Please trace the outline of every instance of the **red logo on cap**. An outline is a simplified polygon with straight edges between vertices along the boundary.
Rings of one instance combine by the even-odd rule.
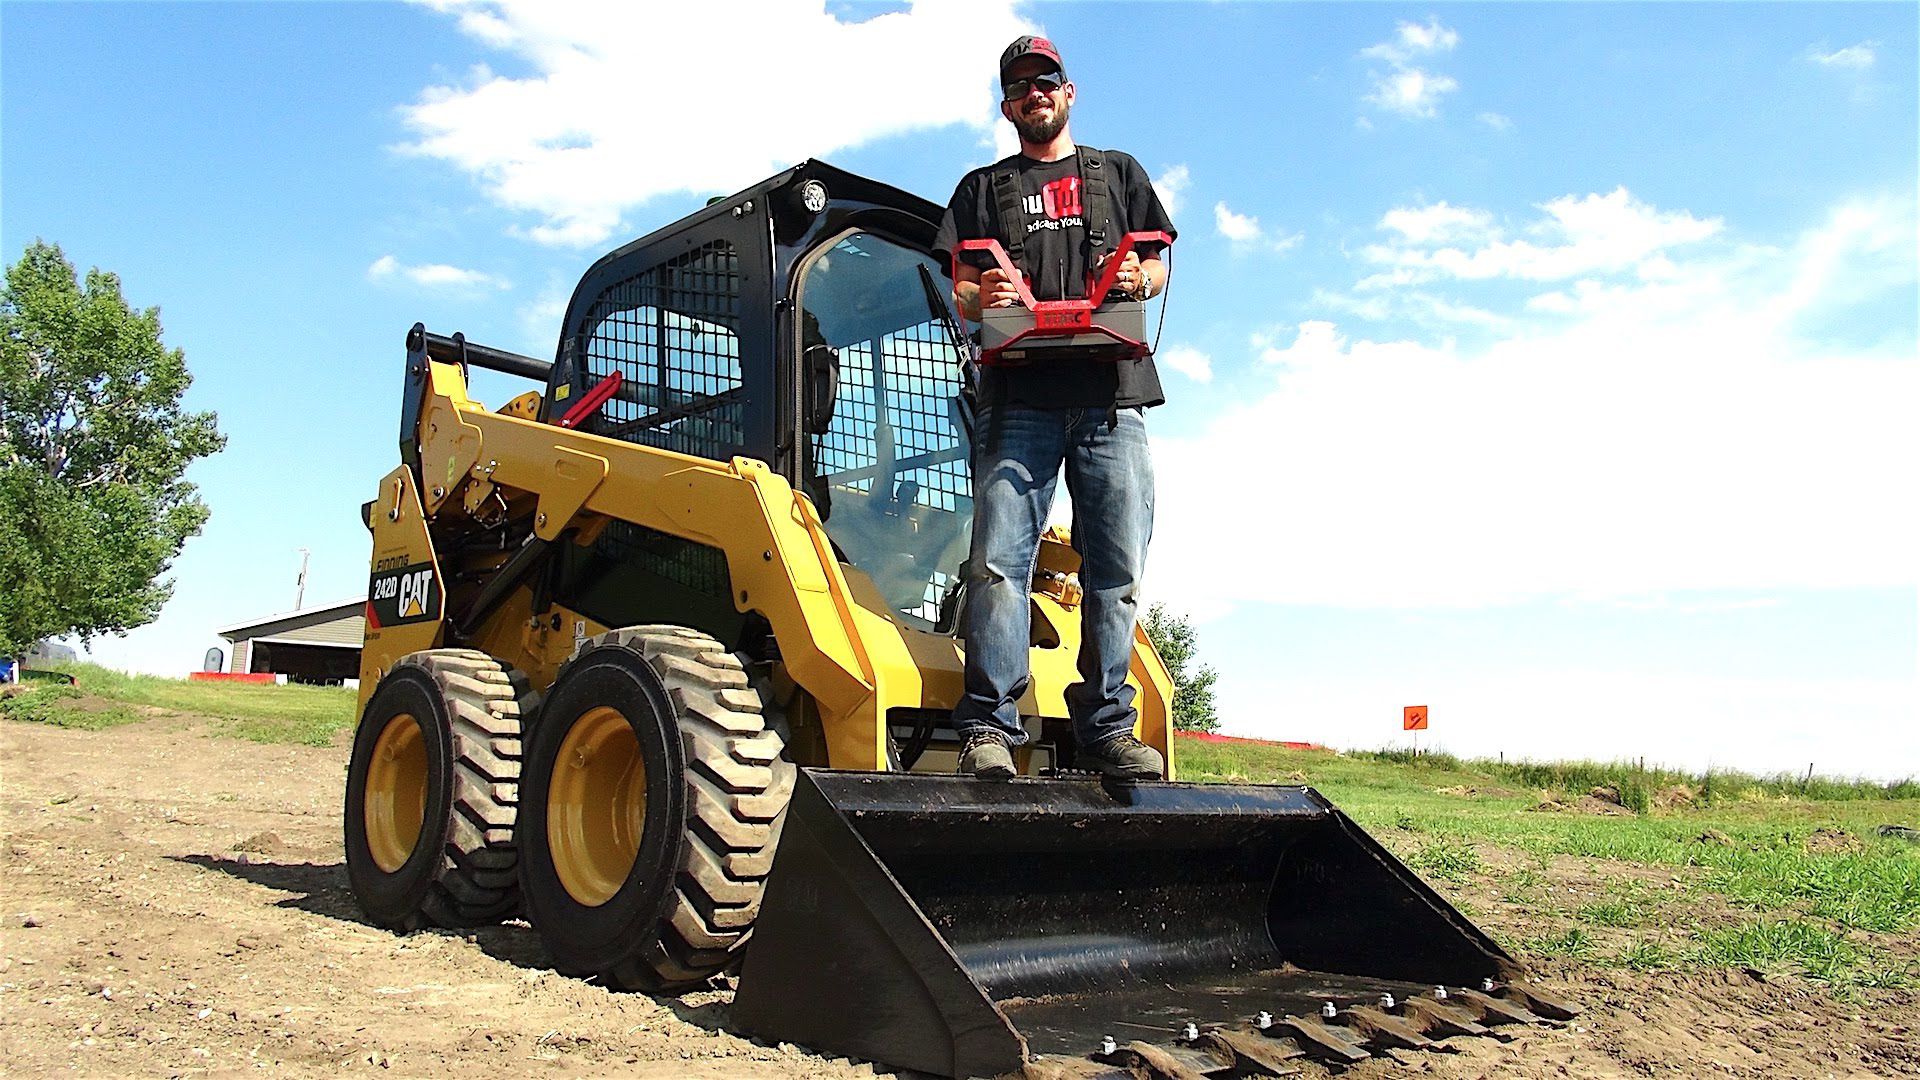
[[[1030,49],[1035,51],[1058,52],[1048,39],[1040,38],[1035,38],[1031,40]]]

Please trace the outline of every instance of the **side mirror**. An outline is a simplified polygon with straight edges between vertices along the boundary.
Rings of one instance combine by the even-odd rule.
[[[804,425],[808,434],[826,434],[831,428],[838,393],[839,367],[837,350],[824,344],[815,344],[807,347],[803,353]]]

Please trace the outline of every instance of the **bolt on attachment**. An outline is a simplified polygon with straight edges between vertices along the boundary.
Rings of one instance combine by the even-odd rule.
[[[1492,977],[1482,978],[1481,986],[1482,992],[1491,993],[1496,989],[1496,982]]]
[[[1101,1042],[1099,1053],[1103,1055],[1113,1055],[1117,1050],[1117,1044],[1113,1037],[1109,1036],[1103,1036]]]
[[[1271,1028],[1274,1023],[1274,1018],[1269,1011],[1261,1010],[1255,1018],[1255,1023],[1257,1028],[1264,1030]]]
[[[1327,1019],[1332,1019],[1336,1017],[1338,1013],[1338,1009],[1332,1001],[1323,1002],[1321,1009],[1321,1016]]]
[[[1434,988],[1433,996],[1436,1000],[1446,1000],[1450,997],[1447,989],[1444,985],[1439,985]]]
[[[1380,995],[1378,1004],[1380,1008],[1390,1010],[1396,1007],[1396,1001],[1394,997],[1391,993],[1384,993]]]
[[[1189,1042],[1199,1039],[1199,1030],[1194,1022],[1191,1021],[1184,1024],[1181,1030],[1180,1038]]]

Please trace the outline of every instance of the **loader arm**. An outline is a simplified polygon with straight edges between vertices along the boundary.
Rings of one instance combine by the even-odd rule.
[[[862,636],[861,621],[880,618],[857,605],[811,502],[761,462],[740,456],[725,464],[494,412],[469,398],[460,365],[430,360],[418,427],[421,498],[429,516],[456,497],[473,506],[476,492],[534,495],[534,537],[551,543],[594,516],[625,521],[717,549],[725,555],[738,609],[760,613],[774,630],[789,676],[815,700],[828,741],[828,759],[836,769],[885,768],[884,726],[875,714],[878,676]],[[370,633],[367,657],[383,670],[404,653],[390,651]],[[420,648],[416,632],[404,649]]]

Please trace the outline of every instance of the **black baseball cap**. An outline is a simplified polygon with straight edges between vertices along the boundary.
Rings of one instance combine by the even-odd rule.
[[[1014,40],[1003,53],[1000,60],[1001,83],[1007,82],[1007,70],[1018,61],[1028,56],[1037,56],[1052,62],[1062,78],[1065,78],[1064,66],[1057,48],[1048,38],[1025,35]]]

